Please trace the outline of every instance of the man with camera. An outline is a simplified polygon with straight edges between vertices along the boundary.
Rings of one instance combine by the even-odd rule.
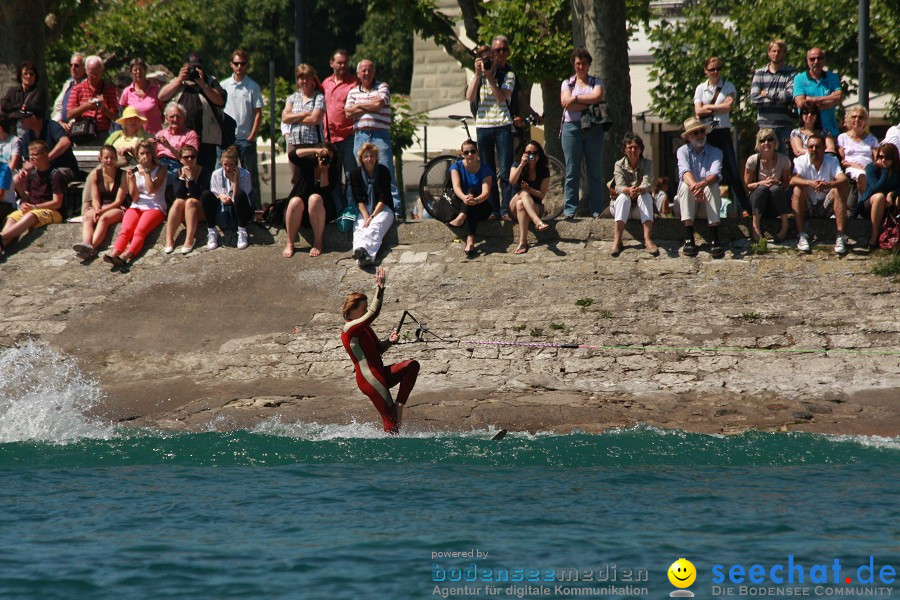
[[[364,59],[357,64],[357,76],[360,83],[348,93],[344,109],[346,117],[354,120],[354,157],[358,154],[360,148],[366,143],[373,143],[379,149],[379,163],[387,167],[391,175],[391,188],[395,215],[402,220],[404,213],[399,191],[396,184],[390,130],[391,121],[390,92],[387,82],[375,82],[376,71],[374,63],[370,60]]]
[[[510,51],[508,40],[503,36],[495,36],[490,47],[482,46],[476,47],[475,72],[466,89],[466,99],[473,105],[476,119],[476,135],[482,163],[495,173],[497,169],[495,152],[500,163],[499,186],[495,181],[491,195],[492,211],[491,220],[511,221],[508,211],[512,193],[509,183],[509,176],[513,155],[513,118],[509,103],[515,88],[516,76],[512,70],[504,68]]]
[[[185,61],[177,76],[159,91],[159,100],[164,103],[174,98],[186,111],[185,127],[196,132],[201,140],[197,163],[210,172],[215,168],[217,149],[225,140],[224,133],[223,108],[226,102],[226,93],[214,78],[205,74],[200,55],[194,51],[185,56]]]
[[[92,119],[96,130],[97,139],[105,140],[109,133],[113,121],[119,117],[119,106],[115,86],[102,80],[104,67],[100,56],[89,56],[85,61],[87,76],[84,80],[73,87],[69,97],[66,113],[68,120]]]

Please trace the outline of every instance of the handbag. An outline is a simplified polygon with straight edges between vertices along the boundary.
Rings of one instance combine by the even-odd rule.
[[[341,214],[335,221],[336,227],[341,233],[348,233],[352,231],[358,216],[358,208],[355,202],[350,202]]]
[[[892,250],[900,248],[900,214],[895,215],[890,211],[886,211],[881,232],[878,239],[878,244],[880,248],[887,250]]]
[[[700,123],[705,126],[709,128],[716,128],[719,124],[719,118],[714,115],[709,116],[700,119]],[[720,81],[719,85],[716,88],[715,93],[710,102],[710,104],[714,104],[717,98],[723,87],[723,83]]]
[[[79,145],[89,144],[97,140],[97,134],[96,123],[92,117],[76,120],[69,128],[68,136],[72,143]]]

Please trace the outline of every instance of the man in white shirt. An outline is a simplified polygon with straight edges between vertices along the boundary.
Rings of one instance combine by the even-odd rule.
[[[807,213],[813,216],[828,217],[832,210],[836,221],[837,234],[834,251],[841,256],[847,253],[847,240],[844,230],[847,214],[848,179],[841,169],[839,159],[832,155],[825,155],[825,141],[823,136],[817,133],[809,137],[807,143],[807,154],[795,158],[791,183],[793,187],[792,202],[798,233],[797,250],[807,253],[811,251],[809,239],[804,226],[804,218]]]
[[[891,143],[895,145],[900,153],[900,124],[890,127],[887,131],[883,143]]]
[[[52,119],[58,122],[68,131],[68,122],[67,107],[70,92],[77,84],[83,82],[87,75],[85,65],[85,55],[80,52],[76,52],[71,56],[69,65],[70,71],[70,77],[64,84],[54,103],[51,116]]]
[[[250,200],[255,208],[260,208],[258,165],[256,140],[261,123],[263,102],[260,86],[247,75],[249,59],[246,51],[239,49],[233,52],[230,64],[234,74],[220,83],[227,94],[224,112],[236,121],[235,146],[239,149],[240,163],[250,174],[253,186]],[[221,147],[218,154],[221,158]]]

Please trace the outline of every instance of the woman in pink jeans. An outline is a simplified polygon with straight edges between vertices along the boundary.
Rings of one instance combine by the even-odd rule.
[[[167,207],[165,197],[166,170],[157,161],[155,142],[145,141],[140,144],[138,151],[138,168],[128,172],[127,186],[133,203],[123,217],[121,230],[116,240],[112,251],[104,255],[103,259],[117,267],[125,267],[142,249],[146,236],[164,221]]]

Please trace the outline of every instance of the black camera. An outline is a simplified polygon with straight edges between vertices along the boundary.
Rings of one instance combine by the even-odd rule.
[[[187,74],[187,78],[191,80],[196,80],[200,78],[200,75],[197,66],[190,66]]]
[[[329,166],[331,163],[331,157],[328,155],[324,155],[319,158],[319,161],[321,165],[325,166]]]
[[[490,71],[492,68],[493,64],[491,58],[487,57],[487,58],[482,59],[483,67],[484,70]]]

